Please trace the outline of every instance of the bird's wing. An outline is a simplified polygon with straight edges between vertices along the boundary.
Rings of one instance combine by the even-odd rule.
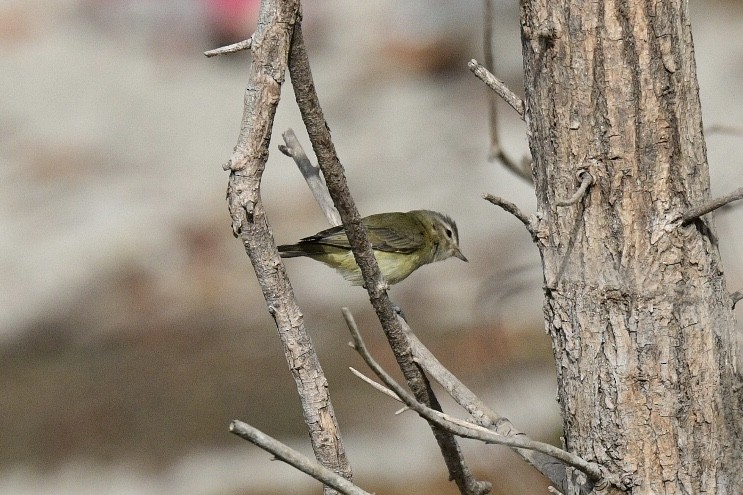
[[[388,213],[381,215],[372,215],[363,219],[362,221],[367,230],[370,241],[374,250],[388,252],[394,252],[406,254],[416,251],[425,241],[423,226],[417,221],[401,213]],[[343,226],[337,226],[322,231],[312,236],[301,239],[301,243],[319,243],[346,249],[351,249]],[[390,219],[395,226],[394,230],[389,226]],[[396,218],[389,217],[396,214]]]
[[[383,227],[372,227],[367,229],[373,249],[378,251],[402,253],[407,254],[416,251],[422,244],[424,240],[423,233],[419,231],[407,231],[403,232]]]

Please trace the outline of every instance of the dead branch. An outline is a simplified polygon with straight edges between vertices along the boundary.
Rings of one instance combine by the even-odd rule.
[[[313,164],[310,160],[292,129],[288,129],[282,136],[286,144],[284,145],[279,145],[279,150],[286,155],[294,159],[296,164],[306,181],[318,204],[325,215],[328,222],[331,226],[338,226],[342,223],[339,215],[333,204],[321,175],[319,167]]]
[[[453,399],[468,412],[477,424],[490,430],[499,435],[508,437],[519,436],[523,438],[528,438],[514,427],[508,419],[498,414],[490,408],[475,394],[440,362],[431,352],[417,337],[408,326],[406,322],[401,322],[408,337],[411,349],[416,360],[427,373],[444,388]],[[537,451],[517,448],[513,450],[557,486],[566,488],[567,478],[566,465],[550,456]]]
[[[339,160],[315,90],[301,29],[298,22],[294,30],[289,60],[289,70],[297,102],[321,170],[326,181],[328,191],[340,215],[356,261],[361,271],[370,300],[405,378],[419,401],[437,409],[441,408],[427,380],[414,361],[386,290],[387,286],[383,279],[364,228],[361,223],[361,217],[351,196],[345,177],[344,170]],[[455,481],[462,494],[487,494],[491,488],[490,483],[480,482],[474,478],[465,462],[456,438],[450,433],[432,424],[432,429],[448,468],[450,477]]]
[[[707,202],[707,203],[689,209],[682,217],[682,225],[687,225],[700,217],[737,200],[743,199],[743,187],[741,187],[729,194]]]
[[[533,179],[531,171],[531,160],[527,157],[523,157],[522,162],[516,162],[512,157],[508,156],[498,142],[495,147],[491,144],[489,159],[498,161],[511,172],[530,183],[533,183]]]
[[[507,103],[515,110],[522,120],[525,118],[525,106],[523,101],[513,92],[506,86],[504,82],[496,78],[489,70],[474,59],[472,59],[468,64],[469,69],[482,81],[495,92]]]
[[[532,221],[520,210],[518,206],[511,202],[497,196],[490,194],[483,194],[483,199],[501,208],[516,217],[526,228],[534,239],[536,233]]]
[[[300,398],[313,449],[319,462],[347,479],[351,479],[351,469],[345,453],[321,366],[304,326],[302,314],[293,295],[293,291],[276,248],[260,197],[260,183],[269,152],[268,145],[272,130],[274,117],[286,71],[292,30],[299,14],[299,0],[263,0],[260,8],[258,28],[254,36],[256,42],[246,90],[242,122],[237,144],[229,163],[230,173],[227,196],[234,235],[240,236],[262,289],[269,312],[275,321]],[[336,493],[330,488],[325,488],[325,494]]]
[[[497,108],[498,96],[496,92],[492,91],[487,91],[487,96],[489,111],[490,145],[488,160],[497,160],[510,171],[519,177],[533,184],[531,170],[531,160],[527,159],[523,160],[519,163],[506,154],[499,139]],[[483,54],[484,58],[484,66],[491,74],[495,72],[495,59],[493,51],[494,21],[494,13],[493,0],[483,0],[484,6]]]
[[[234,419],[229,427],[231,432],[270,453],[280,460],[311,476],[324,484],[333,488],[344,495],[371,495],[348,480],[279,441],[246,423]]]
[[[369,378],[364,375],[353,367],[349,367],[349,370],[357,377],[378,391],[399,402],[403,401],[393,392],[387,388],[381,385]]]
[[[741,137],[739,136],[743,136],[743,127],[721,124],[714,124],[709,126],[704,129],[705,134],[709,135],[716,134],[726,134]]]
[[[212,57],[226,54],[233,53],[245,50],[250,50],[252,46],[252,37],[247,39],[230,45],[228,45],[203,52],[206,57]]]
[[[496,72],[495,67],[495,60],[493,52],[494,20],[492,0],[483,0],[484,6],[484,10],[483,49],[484,65],[491,73]],[[490,145],[490,156],[494,157],[502,152],[499,141],[499,137],[497,115],[497,95],[492,91],[487,91],[487,96],[489,111]]]
[[[606,472],[600,465],[585,460],[573,454],[546,443],[536,442],[520,436],[508,437],[498,434],[477,425],[463,426],[441,418],[440,411],[433,410],[420,403],[392,378],[376,361],[367,349],[352,315],[348,309],[344,308],[343,314],[352,337],[354,347],[365,362],[386,386],[394,392],[407,406],[415,411],[430,423],[434,423],[458,436],[479,440],[484,442],[538,451],[554,458],[585,473],[589,478],[598,485],[606,485],[621,486],[621,480],[616,476]]]

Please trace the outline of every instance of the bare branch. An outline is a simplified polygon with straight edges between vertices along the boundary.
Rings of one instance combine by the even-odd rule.
[[[609,483],[615,486],[622,486],[619,477],[606,472],[600,465],[585,460],[578,456],[546,443],[533,441],[519,436],[515,437],[506,437],[481,427],[462,426],[441,418],[438,411],[433,410],[420,403],[394,380],[372,357],[365,345],[350,310],[343,308],[343,314],[353,339],[354,347],[365,362],[387,387],[391,389],[405,404],[425,419],[459,436],[502,445],[538,451],[555,458],[583,472],[594,482],[603,484]]]
[[[297,388],[314,453],[320,463],[349,479],[352,475],[326,385],[326,380],[310,338],[305,329],[302,314],[298,306],[275,244],[260,196],[261,179],[269,154],[268,145],[272,131],[274,118],[287,65],[291,37],[299,12],[299,0],[263,0],[260,7],[258,28],[254,36],[256,42],[246,90],[241,128],[230,164],[227,198],[234,234],[240,237],[261,286],[268,310],[274,320],[286,354],[286,358]],[[336,492],[326,486],[325,493],[329,495]]]
[[[281,460],[343,494],[348,495],[373,495],[357,486],[350,481],[330,470],[313,460],[308,458],[297,451],[246,423],[234,419],[229,426],[230,432],[250,442],[273,455]]]
[[[531,160],[525,156],[519,164],[514,159],[507,155],[498,142],[495,147],[491,144],[490,156],[488,157],[492,160],[497,160],[512,173],[530,183],[533,183],[533,179],[531,169]]]
[[[454,400],[468,412],[477,424],[503,436],[519,436],[527,438],[524,434],[517,430],[507,418],[501,416],[491,409],[451,372],[440,363],[436,357],[432,354],[403,321],[403,326],[409,339],[411,348],[416,360],[428,374],[441,385]],[[515,448],[514,451],[546,477],[554,484],[561,487],[566,486],[567,476],[566,465],[540,452],[525,449]]]
[[[393,392],[387,388],[379,384],[366,376],[354,368],[349,366],[349,370],[357,377],[363,381],[371,386],[378,391],[399,402],[403,401]]]
[[[726,134],[736,136],[743,136],[743,128],[739,126],[735,126],[722,124],[714,124],[709,126],[704,130],[705,134]]]
[[[511,172],[530,183],[534,183],[531,172],[531,159],[523,160],[519,163],[506,154],[500,143],[499,137],[497,112],[498,94],[493,91],[487,91],[487,95],[489,111],[490,143],[489,160],[497,160]],[[493,0],[483,0],[484,6],[483,54],[484,58],[484,66],[491,74],[495,72],[495,59],[493,51],[494,21],[494,11]]]
[[[484,6],[483,54],[484,58],[485,66],[489,71],[494,72],[495,68],[493,49],[494,21],[492,0],[483,0]],[[502,153],[499,138],[497,116],[497,95],[491,91],[487,91],[487,95],[489,110],[490,138],[490,156],[494,157]]]
[[[431,410],[435,415],[441,419],[463,427],[486,433],[491,433],[491,430],[484,426],[467,421],[439,411]],[[380,384],[367,377],[357,370],[351,367],[348,368],[353,374],[376,390],[399,402],[403,402],[394,392]],[[406,410],[410,410],[408,406],[396,412],[395,415]]]
[[[556,200],[554,205],[563,207],[568,206],[575,204],[581,200],[585,194],[589,187],[593,182],[592,176],[585,170],[578,171],[578,178],[582,181],[579,187],[573,195],[569,199],[565,200]]]
[[[253,40],[251,36],[250,38],[233,44],[224,46],[214,49],[203,52],[206,57],[212,57],[251,49]]]
[[[730,296],[732,304],[732,309],[735,309],[736,303],[742,299],[743,299],[743,290],[740,290],[733,292]]]
[[[682,225],[686,225],[698,218],[737,200],[743,199],[743,187],[741,187],[729,194],[713,200],[699,206],[691,208],[682,216]]]
[[[516,111],[523,121],[525,117],[525,106],[522,100],[506,86],[504,82],[498,79],[486,68],[473,59],[468,64],[469,69],[481,80],[494,91]]]
[[[529,218],[520,210],[518,206],[511,202],[497,196],[490,194],[483,194],[482,198],[510,213],[522,222],[532,236],[533,238],[535,235],[534,226]]]
[[[328,191],[341,217],[355,260],[361,271],[370,300],[402,372],[418,400],[436,409],[440,407],[427,379],[414,361],[386,290],[387,285],[384,281],[359,214],[349,190],[345,177],[345,172],[339,160],[315,90],[309,63],[303,40],[301,24],[297,23],[294,29],[289,60],[289,70],[297,102],[321,170],[326,181]],[[457,440],[452,434],[432,424],[432,429],[449,471],[450,478],[454,480],[462,494],[481,495],[490,492],[491,483],[479,482],[474,478],[465,462]]]
[[[319,167],[313,164],[308,157],[292,129],[288,129],[282,135],[286,144],[285,146],[279,144],[279,150],[286,155],[293,158],[325,216],[329,224],[333,226],[337,226],[342,224],[340,217],[333,204],[321,175]]]

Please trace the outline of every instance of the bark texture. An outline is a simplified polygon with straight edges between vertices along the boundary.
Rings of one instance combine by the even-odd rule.
[[[344,171],[337,154],[316,93],[300,24],[294,29],[289,61],[289,69],[298,105],[321,170],[326,181],[328,191],[343,222],[356,261],[362,273],[370,300],[406,381],[419,402],[440,412],[441,407],[423,371],[415,361],[387,292],[387,285],[384,281],[373,253],[358,211],[349,190]],[[454,435],[433,423],[429,423],[448,469],[450,480],[454,481],[463,495],[484,495],[490,492],[492,487],[490,483],[476,479],[465,462],[462,451]]]
[[[709,199],[709,181],[690,24],[685,2],[666,0],[583,1],[521,0],[521,13],[527,115],[539,216],[536,228],[544,265],[546,330],[552,336],[567,449],[625,476],[631,494],[743,494],[743,462],[741,452],[741,404],[735,360],[734,320],[710,219],[681,225],[686,210]],[[580,203],[559,208],[555,201],[572,196],[579,185],[578,171],[587,170],[595,180]]]
[[[231,171],[227,193],[233,231],[241,239],[255,271],[269,311],[275,322],[284,347],[286,358],[297,387],[315,456],[322,465],[350,480],[352,475],[328,392],[328,384],[303,321],[303,316],[294,298],[294,294],[275,244],[260,197],[260,183],[267,159],[274,118],[286,72],[293,29],[299,15],[299,0],[264,0],[261,4],[259,23],[252,42],[253,56],[245,98],[243,118],[237,145],[227,166]],[[323,492],[327,495],[338,493],[326,485]]]

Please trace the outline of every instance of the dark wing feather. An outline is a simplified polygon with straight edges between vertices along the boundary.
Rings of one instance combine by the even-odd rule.
[[[367,216],[361,221],[367,229],[369,239],[374,250],[388,252],[394,252],[406,254],[416,251],[425,241],[425,233],[423,225],[416,219],[402,213],[387,213]],[[301,239],[300,243],[321,244],[350,250],[350,245],[343,226],[338,226],[321,231],[314,235]],[[395,227],[390,229],[390,222]]]

